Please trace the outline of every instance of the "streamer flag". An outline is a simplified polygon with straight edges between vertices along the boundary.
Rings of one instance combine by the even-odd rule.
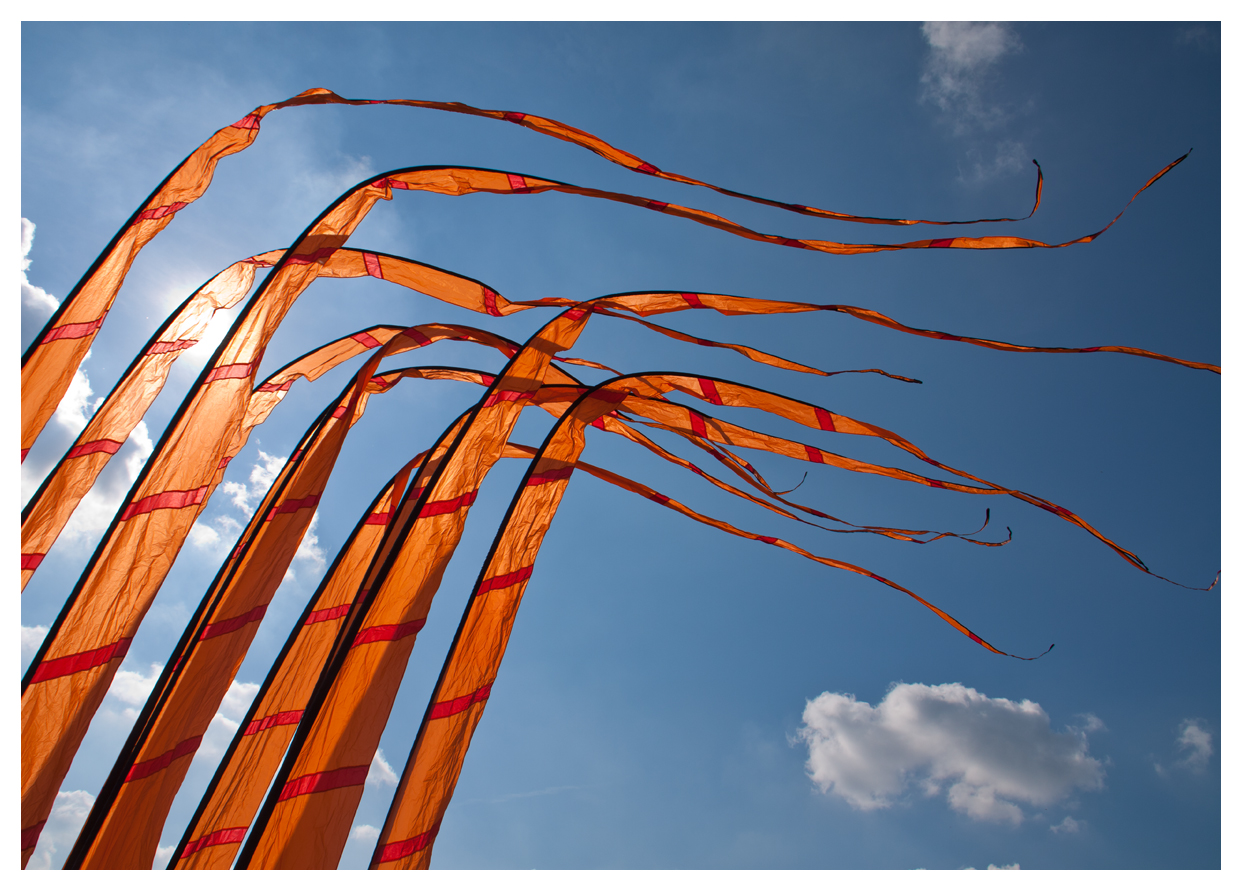
[[[911,545],[951,539],[986,547],[1004,547],[1009,537],[975,532],[856,523],[774,489],[743,451],[964,494],[1010,498],[1055,515],[1094,537],[1139,571],[1155,575],[1140,557],[1064,506],[942,463],[896,432],[805,402],[721,378],[675,371],[622,372],[586,356],[566,356],[595,316],[619,332],[635,324],[670,341],[724,351],[777,370],[810,375],[875,374],[901,384],[919,381],[881,368],[829,370],[742,344],[712,340],[649,321],[654,316],[706,308],[728,316],[832,312],[903,334],[1010,352],[1121,353],[1220,374],[1219,366],[1125,346],[1037,347],[914,327],[863,307],[682,291],[625,292],[600,297],[511,299],[481,281],[422,262],[346,244],[371,210],[397,193],[528,195],[550,192],[613,202],[670,215],[750,241],[837,255],[928,249],[1058,248],[1092,242],[1121,218],[1090,234],[1057,243],[995,233],[888,243],[855,243],[764,233],[698,208],[511,171],[439,165],[395,169],[347,189],[287,247],[235,261],[191,294],[160,326],[22,510],[21,587],[40,569],[78,505],[154,404],[177,361],[204,338],[215,313],[241,309],[161,436],[23,676],[21,707],[22,863],[25,867],[86,732],[190,531],[254,429],[270,420],[295,383],[341,369],[348,383],[311,423],[205,590],[114,763],[64,865],[90,869],[150,868],[189,766],[238,672],[317,510],[330,507],[332,474],[370,400],[409,379],[474,383],[484,394],[443,431],[408,429],[432,445],[403,465],[374,497],[290,632],[172,855],[169,869],[336,867],[411,654],[490,469],[503,457],[528,463],[478,578],[405,764],[371,861],[372,868],[426,868],[485,704],[493,693],[516,614],[570,479],[579,470],[729,535],[780,548],[827,567],[861,575],[917,601],[971,641],[994,654],[1010,655],[910,589],[872,571],[712,517],[631,478],[581,460],[588,427],[611,434],[761,510],[829,533],[875,535]],[[577,145],[631,171],[808,217],[869,225],[1008,223],[1031,217],[1040,205],[1044,175],[1038,167],[1034,204],[1027,216],[952,221],[858,215],[752,195],[662,169],[585,131],[538,115],[423,100],[353,100],[316,88],[253,112],[213,135],[171,173],[120,229],[22,357],[22,452],[23,462],[99,332],[139,251],[208,189],[220,160],[252,144],[267,113],[294,106],[384,104],[484,117]],[[401,321],[343,334],[260,378],[265,352],[297,299],[320,278],[375,278],[487,318],[533,311],[545,321],[523,343],[471,325]],[[471,343],[505,357],[500,372],[441,366],[381,368],[391,358],[445,341]],[[816,431],[808,443],[752,429],[700,410],[745,408]],[[857,459],[826,447],[859,436],[882,440],[926,473]],[[539,449],[512,442],[515,425],[529,407],[556,419]],[[670,441],[709,456],[727,471],[719,477],[673,450]],[[607,372],[604,384],[585,384],[564,366]],[[1150,178],[1132,200],[1187,158],[1183,155]]]

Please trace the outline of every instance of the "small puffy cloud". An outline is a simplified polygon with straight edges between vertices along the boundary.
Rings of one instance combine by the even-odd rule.
[[[147,672],[125,667],[130,663],[123,663],[121,668],[117,671],[108,692],[108,697],[122,703],[121,717],[131,721],[137,718],[138,710],[143,706],[155,685],[163,669],[163,664],[151,663]]]
[[[398,778],[391,766],[384,757],[382,748],[377,748],[365,783],[370,787],[397,786]]]
[[[233,504],[245,513],[250,514],[254,509],[255,505],[266,493],[277,475],[288,459],[270,455],[260,450],[258,454],[258,461],[253,465],[249,478],[249,485],[230,481],[222,484],[223,491],[231,496]]]
[[[379,828],[368,824],[359,824],[352,829],[350,836],[350,840],[363,841],[373,841],[378,838],[380,832]]]
[[[175,845],[170,845],[166,846],[158,846],[153,863],[152,869],[165,869],[172,854],[175,849]]]
[[[1213,753],[1212,735],[1195,720],[1188,719],[1181,724],[1177,741],[1179,750],[1187,754],[1179,761],[1179,765],[1198,770],[1206,766]]]
[[[1008,865],[1001,865],[989,864],[986,868],[986,870],[1021,870],[1021,866],[1016,862]],[[964,871],[976,871],[976,867],[965,867]]]
[[[129,436],[126,444],[133,447],[126,458],[125,465],[131,484],[137,480],[140,470],[153,451],[153,443],[150,437],[145,421],[140,420]]]
[[[21,655],[23,672],[36,653],[48,631],[48,626],[37,625],[32,627],[21,626]]]
[[[26,274],[31,264],[29,254],[32,247],[36,225],[23,217],[21,221],[21,246],[22,250],[21,267],[21,302],[41,318],[46,320],[59,306],[59,301],[43,289],[33,285],[29,282]]]
[[[196,521],[191,528],[189,536],[192,545],[200,549],[207,550],[212,550],[221,542],[221,537],[218,531],[200,521]]]
[[[973,819],[1018,824],[1025,818],[1020,802],[1043,808],[1065,799],[1078,789],[1101,789],[1104,772],[1102,764],[1088,755],[1087,734],[1103,725],[1090,719],[1085,727],[1058,732],[1052,730],[1048,716],[1037,703],[989,697],[957,683],[940,685],[898,684],[874,707],[849,695],[826,692],[807,703],[798,737],[809,746],[808,773],[822,792],[837,795],[859,810],[886,809],[915,781],[928,797],[945,793],[949,806]]]
[[[319,546],[319,540],[317,536],[317,527],[319,515],[316,510],[294,556],[293,561],[300,560],[309,565],[309,570],[312,577],[321,574],[326,564],[324,551]],[[283,581],[289,581],[296,578],[292,565],[286,571]]]
[[[961,127],[976,124],[987,126],[996,122],[1001,115],[1000,109],[985,107],[982,96],[992,66],[1006,54],[1021,48],[1021,43],[1010,25],[1003,23],[949,22],[925,22],[921,30],[930,50],[922,80],[925,88],[924,98],[955,118]]]
[[[88,376],[80,366],[75,372],[65,393],[53,417],[58,424],[76,436],[83,430],[100,402],[90,400],[93,392]],[[89,350],[85,359],[90,357]]]
[[[52,869],[60,867],[72,846],[94,802],[94,796],[87,791],[76,790],[58,792],[52,810],[40,834],[39,839],[28,863],[27,869]]]
[[[234,679],[211,722],[198,750],[205,757],[221,756],[229,745],[259,688],[259,684],[240,682]]]
[[[1080,830],[1082,823],[1067,815],[1060,823],[1050,826],[1050,830],[1054,833],[1062,833],[1071,834],[1076,833]]]

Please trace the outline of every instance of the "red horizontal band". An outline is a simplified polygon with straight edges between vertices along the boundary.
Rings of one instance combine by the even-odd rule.
[[[363,525],[386,525],[391,515],[391,512],[375,512],[368,515]]]
[[[231,460],[233,456],[224,456],[220,461],[217,466],[217,470],[225,469]]]
[[[378,851],[373,863],[378,864],[400,859],[423,850],[429,846],[435,838],[440,828],[440,822],[438,822],[428,831],[405,840],[388,844]]]
[[[565,311],[564,317],[575,322],[588,314],[589,310],[577,308]]]
[[[488,683],[472,693],[450,700],[438,702],[433,705],[428,716],[429,720],[434,720],[454,715],[464,711],[476,703],[486,701],[490,694],[492,683]]]
[[[410,327],[401,332],[401,334],[415,341],[420,346],[430,345],[433,341],[415,327]]]
[[[809,461],[816,463],[823,464],[824,462],[822,452],[817,448],[808,445],[804,445],[805,450]]]
[[[723,405],[722,401],[714,382],[708,379],[699,378],[698,380],[705,399],[715,405]]]
[[[217,380],[249,378],[257,364],[257,361],[250,363],[241,363],[219,366],[212,369],[207,376],[205,382],[209,383]]]
[[[526,117],[525,113],[508,111],[503,113],[503,119],[510,122],[521,122]]]
[[[381,346],[381,342],[365,331],[351,335],[351,338],[368,348],[373,348]]]
[[[382,269],[380,263],[379,257],[375,254],[367,252],[363,252],[363,257],[366,270],[369,276],[383,279]]]
[[[696,308],[705,308],[704,305],[699,298],[699,294],[683,293],[680,294],[689,306]]]
[[[507,390],[496,390],[484,400],[483,407],[489,407],[503,402],[524,400],[529,398],[537,392],[536,390],[525,391]]]
[[[510,187],[514,191],[525,191],[528,187],[525,178],[520,175],[509,173],[507,177]]]
[[[45,344],[54,341],[64,339],[77,339],[91,335],[101,327],[106,316],[106,312],[99,319],[87,322],[67,324],[51,329],[41,342]]]
[[[416,633],[423,628],[426,622],[425,618],[401,624],[379,625],[361,629],[351,644],[351,648],[376,642],[395,642]]]
[[[652,199],[647,199],[647,207],[663,212],[668,207],[668,203]]]
[[[663,505],[669,503],[670,497],[658,492],[654,492],[647,496],[649,499]]]
[[[468,507],[473,504],[477,497],[477,490],[467,492],[456,498],[429,502],[425,504],[419,515],[420,518],[452,513],[464,507]]]
[[[567,479],[572,475],[574,468],[573,464],[568,466],[545,471],[531,475],[526,482],[527,487],[535,486],[559,480]]]
[[[307,265],[329,257],[337,251],[339,247],[331,246],[326,246],[305,254],[296,254],[290,257],[287,263],[293,265]]]
[[[656,174],[660,172],[658,168],[646,162],[643,162],[633,169],[639,172],[650,174]]]
[[[475,596],[481,596],[493,590],[500,590],[522,582],[530,578],[533,572],[533,564],[503,575],[496,576],[483,580],[479,586]]]
[[[262,732],[275,726],[282,726],[299,723],[304,711],[299,709],[280,712],[249,722],[242,736],[247,736]]]
[[[280,384],[268,382],[261,385],[257,388],[257,392],[276,392],[287,391],[292,387],[293,379],[290,379]]]
[[[502,314],[497,305],[496,300],[499,295],[494,291],[488,287],[484,287],[483,292],[483,299],[484,307],[488,314],[494,316],[501,316]]]
[[[174,214],[188,205],[188,202],[174,202],[171,204],[147,209],[141,212],[138,216],[138,220],[152,220],[159,219]]]
[[[248,827],[243,826],[218,830],[193,841],[186,845],[179,859],[184,859],[196,853],[203,848],[211,847],[223,844],[239,844],[244,840]]]
[[[191,347],[197,344],[199,340],[193,339],[169,341],[157,341],[147,350],[146,355],[155,355],[183,350]]]
[[[206,640],[236,631],[248,624],[259,621],[264,617],[267,605],[263,604],[242,615],[206,625],[200,635],[198,640]]]
[[[122,521],[159,509],[177,509],[200,504],[206,496],[208,489],[207,485],[193,490],[174,490],[147,496],[127,506],[121,516]]]
[[[38,683],[104,665],[116,658],[123,658],[129,648],[132,638],[122,638],[116,642],[96,649],[41,662],[32,679],[32,683]]]
[[[773,537],[767,536],[757,535],[756,539],[763,542],[774,545],[777,543],[777,539]]]
[[[297,796],[351,786],[362,785],[365,781],[371,765],[366,765],[342,768],[303,776],[286,784],[278,796],[278,801],[283,801]]]
[[[826,431],[835,432],[836,430],[831,413],[817,407],[815,409],[816,419],[821,429]]]
[[[706,426],[703,417],[696,412],[690,411],[689,416],[692,432],[700,437],[707,438],[707,433]]]
[[[347,603],[331,607],[313,611],[308,616],[304,624],[309,625],[332,620],[345,616],[350,610],[352,603]]]
[[[255,114],[250,114],[230,126],[235,128],[242,129],[256,130],[260,128],[260,124],[261,118]]]
[[[28,554],[23,553],[21,556],[21,569],[24,570],[30,569],[31,570],[37,569],[45,555],[36,553]]]
[[[24,462],[24,460],[30,450],[29,448],[22,448],[21,451],[21,461]]]
[[[950,248],[954,240],[953,238],[948,238],[946,239],[934,239],[929,242],[928,247],[933,248]]]
[[[293,499],[287,500],[269,511],[265,521],[271,521],[277,514],[294,513],[303,509],[316,507],[320,501],[321,495],[317,494],[300,499]]]
[[[21,850],[24,851],[32,847],[36,844],[42,829],[47,821],[42,821],[30,827],[21,830]]]
[[[172,749],[152,759],[134,764],[126,776],[124,782],[129,782],[146,778],[165,769],[178,759],[194,753],[202,742],[202,736],[200,735],[183,741]]]
[[[123,443],[107,439],[103,439],[80,444],[71,449],[65,458],[75,458],[90,454],[103,452],[109,454],[114,454],[122,447]]]

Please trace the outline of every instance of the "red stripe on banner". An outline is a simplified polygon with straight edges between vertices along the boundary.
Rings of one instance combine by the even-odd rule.
[[[253,735],[276,726],[284,726],[298,723],[303,715],[303,710],[287,710],[264,717],[253,721],[248,724],[243,736]]]
[[[259,621],[264,617],[267,605],[263,604],[242,615],[206,625],[200,635],[198,640],[206,640],[239,630],[249,623]]]
[[[250,363],[240,363],[214,367],[208,375],[205,382],[209,383],[217,380],[249,378],[258,361]]]
[[[368,516],[363,525],[386,525],[391,515],[391,512],[374,512]]]
[[[703,417],[697,413],[690,411],[689,415],[692,432],[696,435],[706,439],[707,436],[707,429]]]
[[[42,829],[47,821],[42,821],[21,831],[21,850],[24,851],[32,847],[36,844]]]
[[[510,122],[521,122],[527,116],[523,113],[519,112],[510,112],[503,112],[503,119]]]
[[[365,781],[370,768],[370,764],[343,768],[303,776],[286,784],[278,796],[278,802],[297,796],[351,786],[362,785]]]
[[[217,470],[226,468],[230,461],[232,460],[232,456],[224,456],[220,461],[217,467]]]
[[[382,346],[381,342],[365,331],[352,335],[350,337],[368,349]]]
[[[109,454],[115,454],[121,447],[123,443],[111,440],[104,439],[85,443],[75,446],[66,456],[66,458],[75,458],[95,453],[103,452]]]
[[[137,220],[156,220],[174,214],[188,205],[188,202],[174,202],[173,204],[148,209],[141,212],[138,216]]]
[[[291,379],[279,384],[273,383],[264,383],[257,388],[257,392],[280,392],[287,391],[292,387],[293,379]]]
[[[509,173],[507,176],[510,187],[514,192],[525,191],[529,188],[523,176]]]
[[[201,743],[202,739],[201,735],[183,741],[172,749],[152,759],[134,764],[126,776],[124,782],[128,782],[146,778],[165,769],[178,759],[194,753]]]
[[[636,171],[648,174],[657,174],[660,172],[658,168],[644,161],[635,168]]]
[[[255,114],[250,114],[240,120],[232,125],[234,128],[256,130],[260,128],[260,124],[261,118]]]
[[[430,345],[433,341],[415,327],[411,327],[404,330],[401,334],[413,340],[420,346]]]
[[[43,344],[62,339],[78,339],[92,334],[102,326],[106,313],[98,319],[93,321],[80,323],[71,323],[54,328],[41,340]]]
[[[175,490],[147,496],[127,506],[121,516],[122,521],[159,509],[177,509],[200,504],[206,496],[208,489],[207,485],[194,490]]]
[[[688,305],[695,308],[705,308],[703,303],[701,301],[698,294],[688,293],[681,293],[681,297],[685,300]]]
[[[270,521],[276,514],[291,513],[307,508],[312,508],[317,506],[320,500],[321,494],[316,494],[300,499],[291,499],[284,502],[269,511],[265,521]]]
[[[809,461],[816,463],[823,464],[824,462],[822,452],[817,448],[808,445],[804,446]]]
[[[400,859],[423,850],[429,846],[435,838],[440,828],[440,820],[431,829],[414,837],[386,845],[378,852],[373,862],[377,864]]]
[[[348,410],[348,406],[338,406],[332,413],[331,417],[335,419],[340,419],[346,414]]]
[[[414,837],[386,845],[378,851],[373,861],[373,865],[400,859],[425,849],[432,843],[438,833],[441,824],[438,820],[431,829]]]
[[[574,469],[573,465],[567,465],[567,466],[534,474],[529,477],[525,485],[529,487],[559,480],[567,479],[571,476]]]
[[[777,541],[777,539],[773,537],[759,535],[756,536],[757,540],[770,544],[775,545]]]
[[[314,611],[309,614],[304,624],[309,625],[340,618],[346,615],[350,609],[353,603],[347,603],[332,607]]]
[[[218,830],[187,844],[179,859],[184,859],[196,853],[203,848],[211,847],[223,844],[239,844],[244,840],[248,827],[243,826]]]
[[[972,632],[967,632],[970,639],[980,644],[984,644],[984,641],[982,640],[976,635]]]
[[[189,340],[166,341],[157,341],[147,350],[146,355],[155,355],[183,350],[191,347],[199,342],[195,339],[187,339]]]
[[[668,203],[652,199],[647,199],[647,207],[660,211],[664,211],[668,207]]]
[[[384,278],[379,258],[376,254],[365,252],[363,254],[365,267],[369,276],[382,279]]]
[[[724,405],[713,381],[706,379],[699,378],[698,381],[704,396],[711,404],[718,405]]]
[[[423,508],[419,515],[420,518],[452,513],[463,507],[467,507],[473,504],[477,496],[477,490],[465,493],[457,498],[428,502]]]
[[[937,480],[929,479],[928,484],[932,487],[944,489],[945,488],[945,484]]]
[[[484,408],[496,405],[502,402],[525,400],[532,396],[536,391],[497,390],[487,397],[483,404]]]
[[[31,570],[37,569],[45,555],[36,553],[29,554],[23,553],[21,556],[21,569],[24,570],[30,569]]]
[[[496,301],[498,294],[488,287],[484,287],[483,294],[483,301],[485,309],[489,315],[496,316],[501,316],[502,314],[498,308]]]
[[[946,239],[934,239],[930,241],[928,247],[935,248],[946,248],[951,247],[954,240],[953,238],[948,238]]]
[[[276,264],[272,261],[261,259],[257,257],[251,257],[239,262],[243,262],[260,268],[270,268]]]
[[[360,630],[352,643],[351,648],[375,642],[395,642],[420,631],[425,625],[426,619],[418,619],[413,621],[401,624],[371,626]]]
[[[21,449],[21,461],[24,462],[24,460],[30,450],[29,448]]]
[[[490,694],[492,683],[488,683],[474,692],[454,699],[435,703],[431,708],[428,718],[434,720],[457,714],[464,711],[476,703],[486,701]]]
[[[606,430],[607,428],[602,416],[592,421],[589,426],[595,427],[602,430]]]
[[[831,413],[819,408],[815,408],[815,413],[820,429],[831,432],[837,432],[833,422]]]
[[[806,246],[801,241],[785,238],[781,238],[778,243],[784,246],[787,246],[799,248],[805,248]]]
[[[295,254],[289,258],[288,263],[294,265],[307,265],[329,257],[337,251],[339,247],[331,246],[326,246],[306,254]]]
[[[622,402],[631,395],[629,391],[619,390],[604,389],[595,391],[592,395],[592,398],[601,401],[613,404],[618,404]]]
[[[573,321],[576,321],[584,317],[588,312],[588,310],[577,308],[566,311],[563,315],[566,318]]]
[[[670,497],[657,492],[647,496],[651,500],[653,500],[662,505],[668,504],[671,499]]]
[[[533,564],[506,574],[485,579],[479,586],[476,596],[481,596],[491,591],[506,588],[526,580],[530,578],[533,572]]]

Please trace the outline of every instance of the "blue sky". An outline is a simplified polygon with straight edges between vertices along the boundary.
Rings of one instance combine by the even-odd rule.
[[[425,98],[536,113],[588,130],[660,166],[739,191],[860,214],[951,219],[1023,215],[1030,207],[1036,157],[1047,175],[1043,207],[1031,221],[953,229],[1063,241],[1100,229],[1151,175],[1192,146],[1195,151],[1095,243],[1056,251],[924,251],[843,258],[759,244],[635,208],[565,195],[445,197],[404,193],[376,208],[349,244],[425,261],[484,281],[512,300],[675,289],[866,306],[918,327],[1044,346],[1129,345],[1199,361],[1220,362],[1221,66],[1219,25],[1119,24],[993,26],[642,24],[25,24],[22,28],[22,177],[24,346],[133,209],[200,141],[253,108],[320,85],[350,98]],[[913,589],[1007,651],[1049,656],[1024,663],[986,653],[908,599],[872,582],[709,529],[591,478],[575,478],[536,566],[502,669],[435,848],[435,867],[580,868],[1219,868],[1220,861],[1221,594],[1183,590],[1138,572],[1082,531],[1018,501],[970,497],[814,467],[796,497],[851,522],[968,531],[992,508],[992,532],[1012,527],[1013,543],[993,550],[947,540],[921,546],[800,528],[600,434],[583,458],[644,482],[708,514],[869,568]],[[621,321],[595,320],[573,353],[628,371],[687,371],[750,382],[897,431],[942,461],[1067,506],[1171,579],[1206,586],[1220,567],[1220,378],[1122,355],[1013,355],[902,335],[833,314],[748,319],[689,313],[660,320],[697,336],[744,343],[826,369],[878,367],[925,382],[918,386],[872,376],[810,378],[662,338]],[[705,208],[767,233],[848,241],[903,241],[946,233],[811,220],[626,172],[583,150],[498,122],[402,108],[300,108],[271,113],[254,147],[221,163],[214,185],[141,254],[76,384],[22,469],[24,499],[167,313],[200,283],[239,258],[286,245],[340,192],[376,172],[424,163],[494,167]],[[271,474],[356,365],[295,388],[234,462],[148,616],[74,765],[31,865],[59,865],[175,638]],[[273,654],[373,492],[478,396],[468,384],[410,381],[373,402],[348,442],[313,527],[172,809],[163,844],[174,844]],[[363,867],[415,732],[471,583],[523,468],[507,460],[488,479],[415,651],[341,865]],[[183,357],[144,425],[117,456],[22,597],[23,669],[145,456],[211,352],[202,346]],[[543,311],[490,320],[375,281],[319,281],[299,301],[265,356],[262,375],[314,346],[374,323],[466,322],[523,340],[548,318]],[[391,363],[500,368],[501,358],[483,348],[446,342]],[[748,455],[778,488],[796,484],[806,467],[771,456]],[[876,443],[821,442],[854,457],[919,469]],[[537,446],[549,424],[531,412],[514,438]],[[736,411],[728,419],[797,437],[787,424]]]

